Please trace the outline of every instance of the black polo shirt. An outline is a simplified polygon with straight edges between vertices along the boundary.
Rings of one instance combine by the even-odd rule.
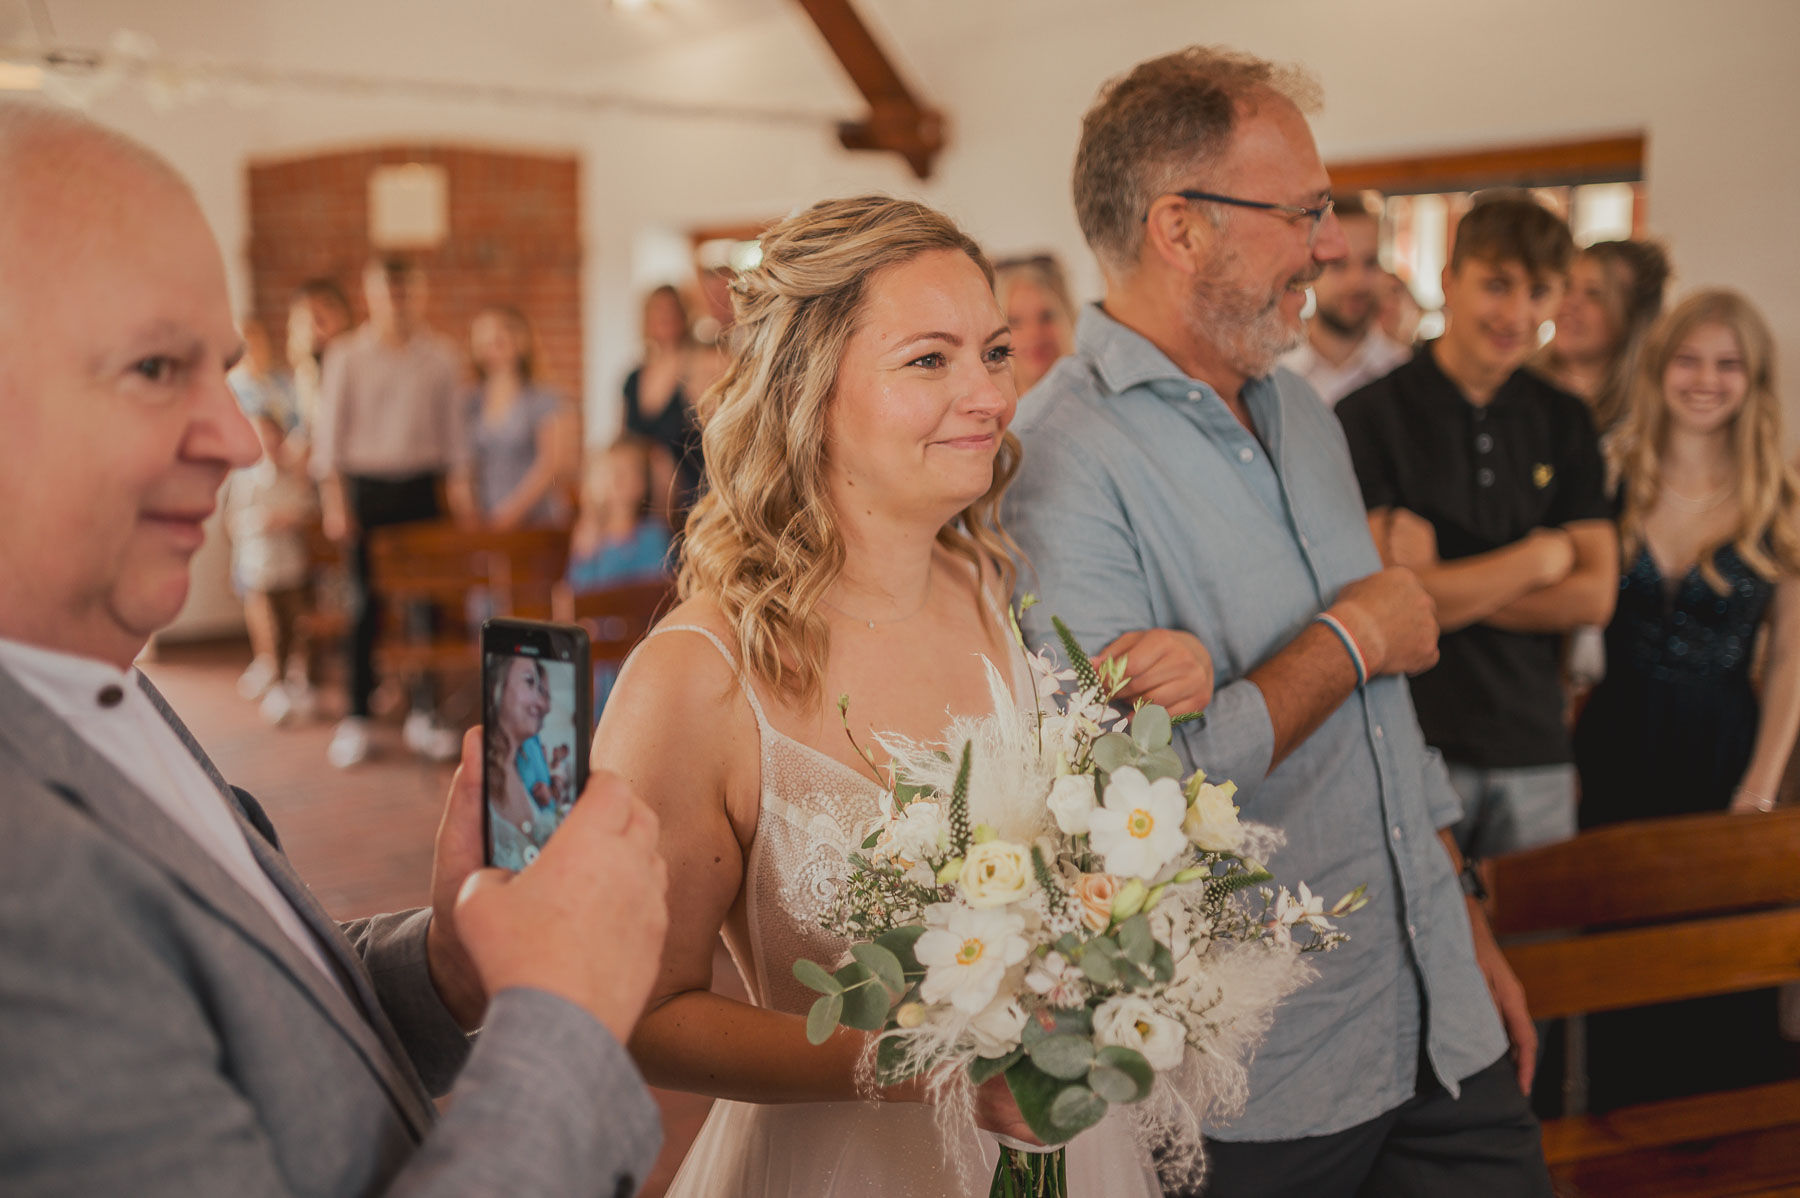
[[[1591,417],[1584,403],[1523,368],[1512,375],[1485,407],[1473,405],[1439,367],[1427,345],[1410,362],[1343,399],[1336,410],[1344,427],[1367,509],[1407,507],[1434,525],[1441,559],[1447,561],[1485,553],[1516,542],[1535,528],[1611,518],[1602,462]],[[1567,763],[1572,759],[1561,681],[1561,635],[1513,633],[1477,623],[1440,637],[1440,664],[1411,681],[1414,699],[1427,740],[1453,762],[1484,768],[1508,768]]]

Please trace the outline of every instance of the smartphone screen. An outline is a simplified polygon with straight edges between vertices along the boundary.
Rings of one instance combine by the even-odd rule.
[[[490,619],[482,626],[484,831],[488,864],[517,871],[535,859],[585,786],[592,725],[591,673],[588,637],[580,627],[519,620]]]

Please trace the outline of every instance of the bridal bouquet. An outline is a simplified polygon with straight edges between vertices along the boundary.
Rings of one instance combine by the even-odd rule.
[[[1328,910],[1306,885],[1278,886],[1262,863],[1281,841],[1279,832],[1239,820],[1231,781],[1213,783],[1199,770],[1185,780],[1170,738],[1176,721],[1154,704],[1123,714],[1109,705],[1126,681],[1114,660],[1096,669],[1060,620],[1053,622],[1072,668],[1059,672],[1045,654],[1028,655],[1038,694],[1032,710],[1021,709],[998,670],[987,662],[994,714],[952,722],[942,749],[877,734],[892,762],[881,820],[862,843],[825,925],[854,943],[834,968],[801,958],[794,975],[820,994],[807,1019],[808,1038],[820,1044],[839,1024],[878,1033],[874,1069],[881,1085],[928,1076],[948,1110],[971,1099],[968,1087],[1002,1076],[1036,1137],[1058,1147],[1101,1120],[1113,1104],[1139,1104],[1147,1134],[1163,1145],[1165,1169],[1196,1174],[1201,1165],[1199,1118],[1241,1111],[1247,1065],[1280,1000],[1314,976],[1304,953],[1332,948],[1344,938],[1331,921],[1361,905],[1360,889]],[[1066,1195],[1063,1152],[1028,1152],[1003,1148],[990,1195]]]

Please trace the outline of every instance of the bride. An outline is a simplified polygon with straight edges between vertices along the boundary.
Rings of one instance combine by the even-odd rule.
[[[713,390],[703,438],[711,488],[689,521],[678,605],[624,668],[595,737],[594,764],[623,774],[658,810],[670,876],[670,926],[658,987],[630,1045],[651,1084],[719,1098],[669,1194],[922,1197],[985,1191],[996,1148],[965,1119],[940,1118],[917,1081],[878,1089],[860,1066],[871,1037],[842,1027],[821,1047],[807,1042],[803,1018],[814,997],[790,972],[799,956],[834,965],[848,946],[819,925],[853,850],[877,818],[879,790],[840,722],[839,695],[865,748],[874,729],[934,742],[953,716],[986,714],[990,702],[982,659],[1017,663],[1002,613],[1014,576],[995,509],[1019,457],[1008,427],[1016,403],[1007,326],[992,293],[992,269],[975,244],[940,213],[908,201],[870,197],[824,202],[769,231],[761,264],[735,282],[734,360]],[[1149,1159],[1117,1115],[1077,1139],[1068,1156],[1071,1194],[1160,1195]],[[976,1091],[975,1120],[984,1129],[1030,1138],[1001,1078]],[[721,931],[754,1005],[710,992],[713,945]]]

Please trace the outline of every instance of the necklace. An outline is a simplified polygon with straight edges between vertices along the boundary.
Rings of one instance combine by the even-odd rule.
[[[821,603],[849,619],[865,624],[870,630],[874,630],[880,625],[891,625],[904,622],[919,614],[930,599],[932,584],[932,577],[928,572],[926,586],[920,601],[911,611],[902,616],[879,620],[869,618],[851,613],[827,599],[820,598]]]
[[[1708,512],[1718,507],[1735,489],[1735,480],[1727,482],[1716,490],[1705,495],[1697,497],[1685,495],[1665,483],[1660,490],[1681,509],[1694,513]]]

